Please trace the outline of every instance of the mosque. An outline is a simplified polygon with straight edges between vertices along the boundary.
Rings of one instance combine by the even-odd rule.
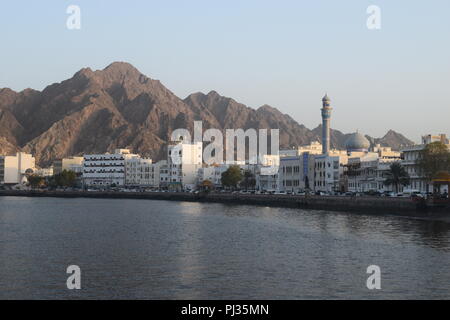
[[[322,138],[323,154],[327,154],[331,151],[330,147],[331,135],[331,116],[333,108],[331,106],[331,100],[327,93],[322,100]],[[362,134],[357,131],[349,136],[345,143],[346,149],[348,153],[357,152],[368,152],[370,147],[370,143],[368,139]]]
[[[314,163],[312,167],[314,180],[313,187],[315,191],[331,192],[342,191],[359,191],[378,190],[383,191],[385,187],[380,178],[380,171],[388,170],[389,165],[392,161],[400,160],[400,153],[392,150],[388,147],[383,147],[376,145],[371,148],[371,143],[363,134],[357,131],[349,136],[345,143],[345,150],[341,150],[331,149],[330,145],[331,137],[331,118],[333,110],[330,97],[326,94],[322,100],[322,107],[321,111],[322,119],[322,154],[314,157]]]

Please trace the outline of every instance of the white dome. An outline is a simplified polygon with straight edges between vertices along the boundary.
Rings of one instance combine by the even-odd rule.
[[[351,135],[347,140],[345,144],[346,146],[347,151],[353,151],[368,150],[370,146],[370,142],[369,141],[365,136],[358,132],[356,132]]]

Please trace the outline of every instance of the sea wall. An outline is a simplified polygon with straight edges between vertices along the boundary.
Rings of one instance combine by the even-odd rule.
[[[417,216],[427,216],[432,212],[437,211],[450,215],[450,208],[427,208],[408,198],[361,197],[342,197],[320,196],[276,195],[242,194],[216,193],[205,194],[156,192],[147,193],[141,192],[134,193],[130,192],[90,192],[76,191],[72,192],[50,191],[10,191],[0,191],[0,196],[37,197],[56,197],[75,198],[79,197],[92,198],[137,199],[201,202],[208,202],[243,205],[252,205],[274,207],[281,207],[350,212],[377,214],[387,214]]]

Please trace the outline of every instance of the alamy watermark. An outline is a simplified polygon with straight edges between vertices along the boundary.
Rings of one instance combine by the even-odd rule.
[[[367,268],[367,274],[371,274],[370,275],[367,280],[366,285],[369,290],[381,290],[381,270],[379,266],[375,265],[372,265]]]
[[[380,30],[381,28],[381,10],[380,6],[372,5],[367,8],[366,12],[369,16],[366,23],[368,29],[371,30]]]
[[[69,290],[74,290],[74,289],[78,290],[81,289],[81,270],[79,266],[75,265],[71,265],[67,267],[66,273],[71,275],[67,278],[66,285]]]
[[[205,142],[209,143],[203,150],[202,156],[203,162],[208,165],[234,164],[239,162],[252,165],[260,164],[264,164],[268,155],[268,129],[225,129],[225,140],[221,130],[212,128],[208,129],[203,134],[203,128],[202,121],[194,121],[194,139],[192,140],[189,130],[183,128],[174,130],[171,135],[171,142],[180,143],[174,147],[170,156],[172,164],[181,164],[182,160],[179,155],[179,151],[182,147],[182,143],[196,144]],[[270,142],[271,156],[279,156],[279,129],[270,129]],[[262,166],[261,173],[266,175],[278,173],[278,166],[276,162],[271,164]]]
[[[81,29],[81,10],[79,6],[77,5],[71,5],[67,7],[66,12],[69,16],[66,21],[66,25],[67,29],[72,30],[77,30]]]

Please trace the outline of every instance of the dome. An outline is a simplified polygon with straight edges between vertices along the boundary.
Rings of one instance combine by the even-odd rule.
[[[347,140],[345,144],[346,146],[347,151],[364,151],[368,150],[370,146],[370,142],[369,141],[365,136],[358,132],[356,132],[351,135]]]
[[[322,100],[323,102],[327,101],[331,101],[332,100],[328,97],[327,93],[323,98]]]

